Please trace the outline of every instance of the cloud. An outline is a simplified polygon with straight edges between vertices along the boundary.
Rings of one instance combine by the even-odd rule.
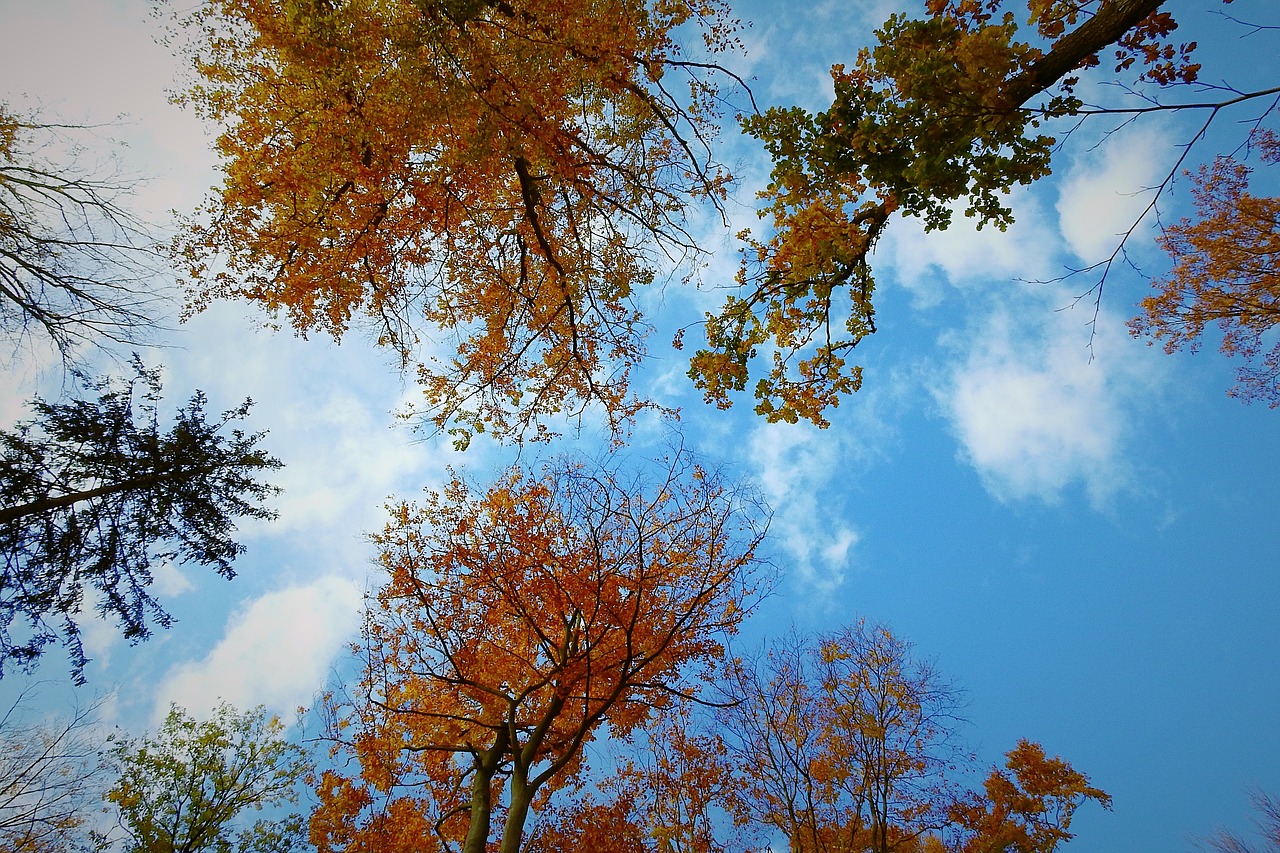
[[[1158,180],[1159,166],[1148,152],[1165,150],[1161,131],[1148,128],[1116,134],[1069,166],[1061,183],[1055,210],[1048,210],[1036,188],[1019,188],[1008,197],[1016,219],[1007,231],[974,228],[957,205],[952,226],[947,231],[925,233],[920,222],[909,218],[892,224],[877,255],[888,260],[896,282],[910,291],[918,307],[930,307],[952,297],[962,314],[976,318],[963,331],[944,335],[943,346],[954,358],[932,390],[961,445],[961,456],[978,471],[986,488],[1001,501],[1033,498],[1054,502],[1073,484],[1082,485],[1096,506],[1131,484],[1133,473],[1124,456],[1134,402],[1148,397],[1160,371],[1143,348],[1130,341],[1117,317],[1103,310],[1094,319],[1091,304],[1076,311],[1059,311],[1075,297],[1062,286],[999,286],[1000,281],[1049,281],[1064,273],[1057,260],[1065,249],[1090,262],[1104,259],[1117,247],[1119,237],[1140,215],[1150,196],[1128,196],[1116,188],[1140,189]]]
[[[934,393],[961,444],[961,456],[976,469],[988,491],[1001,500],[1036,498],[1053,503],[1071,484],[1082,483],[1095,507],[1132,484],[1133,471],[1125,459],[1125,442],[1131,438],[1130,415],[1133,406],[1159,384],[1159,367],[1123,334],[1121,323],[1105,312],[1099,315],[1090,358],[1090,329],[1077,312],[1052,312],[1047,300],[1035,299],[1016,307],[1007,303],[971,328],[968,348]]]
[[[242,708],[263,704],[273,711],[285,715],[310,702],[315,692],[325,684],[330,664],[354,634],[358,625],[363,587],[349,579],[329,574],[312,582],[267,593],[229,618],[223,638],[203,660],[179,664],[168,671],[158,688],[152,716],[154,721],[162,719],[171,701],[199,714],[224,700]]]
[[[173,597],[195,589],[195,584],[180,568],[169,560],[152,567],[153,582],[151,592],[161,597]]]
[[[942,299],[946,285],[990,287],[992,281],[1043,280],[1058,274],[1050,263],[1060,243],[1042,206],[1029,189],[1019,188],[1007,197],[1006,203],[1014,212],[1015,219],[1005,232],[991,225],[978,230],[975,220],[964,215],[965,201],[952,203],[952,225],[944,231],[925,232],[923,220],[913,217],[902,217],[890,223],[875,254],[875,261],[887,261],[893,271],[895,283],[909,289],[919,307],[930,307]]]
[[[801,582],[828,592],[841,585],[859,537],[857,531],[845,521],[834,495],[836,488],[845,485],[839,477],[848,456],[836,435],[806,426],[762,423],[753,429],[749,443],[749,460],[767,500],[775,511],[770,538],[788,554],[791,563],[783,568],[794,572]]]
[[[74,615],[83,649],[88,660],[97,666],[104,666],[109,663],[112,651],[122,640],[121,629],[114,618],[105,618],[99,614],[99,608],[103,602],[103,596],[94,588],[85,588],[78,611]]]
[[[285,490],[269,503],[280,512],[277,521],[245,524],[246,537],[286,539],[323,561],[326,571],[340,571],[344,564],[362,570],[366,559],[361,536],[384,523],[383,505],[390,495],[414,494],[439,481],[448,462],[465,462],[472,471],[490,462],[480,443],[462,458],[447,443],[422,441],[406,427],[395,428],[391,413],[418,390],[385,364],[387,355],[355,336],[340,346],[322,338],[306,340],[257,328],[253,308],[221,303],[185,325],[187,353],[175,363],[174,376],[167,386],[175,400],[198,387],[208,392],[210,412],[231,408],[248,396],[255,401],[246,429],[269,431],[260,445],[285,463],[282,470],[268,473],[265,478]]]
[[[1157,185],[1168,171],[1160,155],[1173,152],[1166,127],[1156,124],[1149,124],[1112,135],[1098,147],[1080,155],[1064,174],[1056,206],[1062,235],[1071,251],[1089,265],[1104,260],[1117,248],[1123,236],[1142,216],[1152,197],[1147,188]]]
[[[149,19],[144,5],[112,3],[88,4],[74,0],[44,0],[40,3],[7,3],[2,11],[8,26],[0,31],[0,74],[6,82],[6,96],[16,109],[35,111],[41,120],[88,124],[90,128],[72,135],[86,146],[85,162],[117,163],[121,179],[134,187],[125,207],[154,223],[166,222],[172,209],[187,210],[199,200],[202,189],[215,181],[214,159],[201,119],[168,103],[168,97],[179,67],[170,49],[158,41],[160,23]],[[51,61],[51,38],[30,38],[30,33],[56,34],[56,61]]]

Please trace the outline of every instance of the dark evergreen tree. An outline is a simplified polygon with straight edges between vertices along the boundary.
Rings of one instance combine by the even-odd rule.
[[[0,434],[0,648],[0,678],[5,664],[33,665],[49,643],[60,638],[71,659],[73,678],[81,684],[86,660],[77,621],[88,589],[94,593],[88,602],[100,615],[117,620],[129,641],[146,640],[154,626],[168,627],[173,619],[149,592],[153,566],[168,561],[209,565],[222,577],[233,578],[232,561],[245,547],[231,538],[237,518],[273,519],[276,513],[263,503],[280,490],[255,478],[261,471],[280,467],[280,462],[257,447],[263,433],[247,433],[231,425],[247,417],[251,401],[211,419],[206,413],[206,397],[199,391],[178,411],[171,427],[163,432],[158,412],[161,393],[159,370],[147,369],[135,355],[132,376],[125,381],[78,376],[87,396],[55,403],[36,398],[31,404],[33,417]]]

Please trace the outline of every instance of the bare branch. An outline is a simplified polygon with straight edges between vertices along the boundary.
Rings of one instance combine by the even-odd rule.
[[[156,331],[166,300],[160,277],[159,254],[147,226],[123,205],[133,185],[116,174],[89,171],[80,162],[85,156],[82,145],[67,134],[89,128],[43,123],[18,116],[0,103],[0,335],[7,336],[15,352],[40,340],[52,344],[68,364],[75,362],[84,349],[143,342]]]

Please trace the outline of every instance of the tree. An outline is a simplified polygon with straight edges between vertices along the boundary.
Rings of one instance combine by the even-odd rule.
[[[242,712],[222,702],[207,721],[201,723],[174,704],[157,733],[140,739],[121,738],[109,751],[120,775],[105,797],[117,810],[117,825],[123,835],[110,844],[122,843],[125,853],[286,853],[301,846],[304,817],[296,813],[248,822],[246,816],[254,812],[279,809],[297,803],[299,786],[312,770],[305,751],[284,739],[284,724],[261,707]]]
[[[155,250],[143,224],[121,204],[129,183],[106,171],[81,165],[86,152],[67,132],[84,129],[50,124],[20,114],[0,102],[0,333],[9,338],[16,349],[29,340],[43,340],[53,345],[68,363],[84,345],[100,346],[105,342],[134,343],[155,326],[156,283],[154,277]],[[48,151],[69,150],[63,157],[50,157]]]
[[[355,761],[354,773],[326,771],[319,787],[321,804],[311,822],[311,841],[322,851],[458,850],[481,853],[493,842],[502,853],[520,851],[531,811],[580,777],[586,745],[605,732],[623,739],[680,696],[694,694],[766,582],[755,553],[764,529],[763,510],[753,493],[730,485],[679,449],[662,463],[654,480],[621,481],[615,469],[569,460],[546,465],[537,474],[514,467],[483,492],[456,478],[419,506],[400,504],[376,541],[390,578],[367,609],[362,650],[365,670],[356,697],[345,704],[330,699],[336,754]]]
[[[955,798],[954,783],[948,776],[959,755],[954,742],[956,695],[928,662],[913,657],[910,644],[893,636],[885,627],[862,622],[812,641],[795,634],[770,646],[760,659],[738,661],[727,682],[732,703],[720,714],[728,745],[742,783],[741,796],[753,822],[784,835],[795,852],[866,850],[882,853],[907,848],[950,823],[945,807]]]
[[[1263,790],[1258,789],[1251,792],[1251,797],[1256,813],[1255,822],[1259,834],[1264,843],[1262,847],[1255,846],[1239,834],[1226,830],[1221,830],[1208,840],[1207,849],[1217,853],[1275,853],[1280,850],[1280,801]]]
[[[68,717],[39,724],[22,719],[23,703],[29,696],[25,690],[0,720],[0,849],[12,853],[65,853],[83,849],[86,821],[96,808],[104,786],[99,755],[102,740],[94,734],[96,703],[74,709]]]
[[[862,622],[812,640],[793,634],[754,659],[737,659],[725,684],[733,701],[719,712],[719,726],[737,781],[740,814],[769,834],[782,834],[793,853],[891,853],[1047,853],[1072,836],[1068,829],[1076,807],[1089,798],[1109,807],[1110,798],[1060,758],[1048,759],[1040,746],[1023,740],[1008,756],[1009,773],[993,769],[982,792],[966,791],[960,781],[967,762],[957,744],[956,694],[929,663],[914,656],[910,644],[895,637],[886,627]]]
[[[158,412],[161,393],[159,370],[146,369],[135,356],[132,376],[123,381],[79,377],[86,391],[100,396],[53,403],[37,398],[31,403],[35,416],[0,435],[0,645],[0,676],[5,662],[32,667],[49,643],[60,638],[70,655],[73,678],[81,684],[86,660],[77,623],[83,608],[91,605],[101,616],[115,618],[130,641],[146,640],[153,626],[168,627],[172,620],[148,591],[154,563],[171,560],[209,565],[222,577],[233,578],[232,561],[245,547],[231,539],[237,518],[271,519],[276,514],[262,503],[279,490],[254,479],[258,472],[278,468],[281,463],[258,448],[262,433],[247,434],[231,425],[247,416],[251,401],[212,419],[206,415],[206,397],[198,392],[176,415],[172,428],[162,432]]]
[[[982,226],[1006,227],[1013,219],[1002,194],[1049,175],[1057,139],[1041,130],[1045,123],[1065,122],[1064,134],[1090,115],[1119,114],[1130,120],[1139,115],[1178,109],[1210,110],[1206,126],[1227,107],[1280,91],[1239,92],[1214,85],[1215,100],[1208,103],[1164,103],[1161,92],[1196,81],[1200,66],[1192,61],[1193,42],[1178,44],[1168,38],[1177,25],[1160,0],[1027,0],[1028,27],[1020,27],[1003,0],[927,0],[924,19],[892,14],[876,35],[876,44],[859,52],[851,67],[833,67],[835,98],[829,110],[815,115],[799,108],[773,108],[743,120],[744,131],[762,141],[774,162],[771,181],[761,195],[772,228],[762,240],[748,238],[739,277],[739,293],[729,298],[718,314],[707,314],[707,347],[694,355],[690,374],[710,402],[727,408],[734,393],[746,390],[759,349],[771,352],[771,362],[754,386],[757,412],[772,421],[828,423],[822,413],[861,386],[861,368],[848,362],[852,349],[876,329],[870,254],[894,213],[920,217],[928,230],[947,228],[957,201]],[[1133,109],[1100,108],[1084,104],[1074,91],[1082,75],[1101,63],[1098,53],[1113,45],[1117,55],[1111,77],[1136,97]],[[1123,245],[1097,267],[1104,277]]]
[[[530,853],[553,853],[564,850],[590,850],[599,853],[717,853],[758,848],[750,843],[756,840],[735,829],[747,823],[740,796],[741,779],[735,778],[721,733],[706,727],[707,691],[701,695],[680,697],[643,727],[617,742],[617,767],[613,774],[594,786],[583,786],[575,797],[561,797],[545,806],[525,849]]]
[[[1273,408],[1280,406],[1280,342],[1268,347],[1264,338],[1280,321],[1280,197],[1255,195],[1249,192],[1251,167],[1233,157],[1220,156],[1198,172],[1193,190],[1198,220],[1186,218],[1167,229],[1159,241],[1176,262],[1170,274],[1155,285],[1156,292],[1141,301],[1142,314],[1130,322],[1130,332],[1163,342],[1166,352],[1198,348],[1207,327],[1216,323],[1222,330],[1221,352],[1246,359],[1247,364],[1239,370],[1239,382],[1229,393],[1247,401],[1264,400]],[[1272,131],[1258,131],[1252,138],[1264,164],[1280,163],[1280,138]],[[1251,366],[1261,353],[1262,366]]]
[[[797,853],[1048,853],[1073,836],[1069,829],[1076,809],[1090,799],[1109,809],[1111,798],[1061,758],[1049,758],[1040,745],[1023,740],[1007,754],[1005,769],[992,768],[981,790],[967,790],[968,762],[956,745],[955,695],[931,667],[882,626],[859,624],[811,639],[794,633],[772,643],[757,656],[733,659],[715,688],[699,697],[688,696],[650,722],[636,738],[628,738],[613,776],[545,809],[527,849],[534,853],[580,848],[609,853],[719,853],[738,850],[785,849]],[[709,703],[708,697],[717,693],[726,701]]]
[[[974,795],[951,806],[951,819],[962,828],[960,853],[1052,853],[1059,843],[1070,840],[1073,836],[1069,829],[1075,810],[1090,799],[1110,810],[1112,798],[1103,791],[1090,785],[1088,778],[1059,757],[1049,758],[1041,746],[1023,739],[1007,755],[1006,768],[1009,773],[994,768],[984,784],[985,796]]]
[[[635,291],[656,279],[655,260],[698,251],[683,222],[691,199],[720,200],[727,177],[709,156],[717,91],[704,74],[715,66],[682,53],[672,33],[678,26],[700,27],[711,54],[731,45],[731,27],[718,0],[638,2],[615,0],[206,0],[184,24],[199,34],[189,52],[198,80],[181,99],[224,128],[217,142],[226,179],[175,248],[187,272],[192,312],[218,298],[239,297],[286,316],[298,332],[342,335],[361,322],[417,369],[432,425],[452,432],[460,446],[483,431],[501,438],[546,437],[546,419],[600,403],[615,429],[644,404],[629,392],[630,370],[643,355],[647,328],[634,301]],[[422,354],[422,335],[449,346]]]

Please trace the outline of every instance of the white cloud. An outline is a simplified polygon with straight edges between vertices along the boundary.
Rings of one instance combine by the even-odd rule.
[[[1050,228],[1043,208],[1028,189],[1018,189],[1005,201],[1014,211],[1015,221],[1004,232],[991,225],[978,230],[975,220],[964,215],[965,201],[952,203],[953,217],[951,226],[943,231],[925,232],[922,219],[903,217],[890,223],[875,254],[875,261],[887,261],[893,270],[895,283],[908,288],[919,307],[929,307],[941,300],[946,285],[990,287],[993,281],[1044,280],[1057,274],[1050,263],[1060,241]]]
[[[872,29],[882,26],[888,15],[911,5],[900,0],[864,0],[854,3],[843,0],[812,0],[801,7],[777,6],[779,14],[764,17],[740,35],[751,61],[761,68],[767,65],[770,72],[763,81],[753,81],[762,108],[772,104],[798,105],[810,111],[821,111],[830,107],[835,89],[829,72],[834,63],[850,65],[856,57],[856,47],[848,41],[848,32],[868,33]]]
[[[263,595],[229,619],[223,638],[203,660],[178,664],[168,672],[157,691],[152,720],[161,719],[172,701],[199,714],[224,700],[242,708],[264,704],[271,710],[285,715],[310,702],[315,692],[325,684],[330,664],[354,634],[358,624],[363,588],[351,580],[330,574],[307,584],[289,587]]]
[[[153,582],[151,592],[162,597],[173,597],[194,589],[195,585],[183,570],[170,561],[166,561],[152,568]]]
[[[1035,300],[1018,310],[1005,305],[971,330],[971,344],[935,394],[961,443],[963,457],[978,471],[987,489],[1001,500],[1033,498],[1054,502],[1072,483],[1082,483],[1096,507],[1132,483],[1132,471],[1124,457],[1131,407],[1158,383],[1158,366],[1124,335],[1118,320],[1104,312],[1100,315],[1090,357],[1090,329],[1078,312],[1053,312],[1045,301]]]
[[[121,177],[128,181],[137,176],[134,195],[125,206],[158,224],[168,219],[170,209],[189,210],[213,179],[214,157],[199,118],[168,103],[169,90],[176,85],[180,64],[168,47],[157,42],[160,23],[149,19],[145,4],[86,3],[75,0],[43,0],[39,3],[8,2],[0,3],[0,14],[10,26],[0,31],[0,74],[6,82],[6,96],[17,109],[36,111],[41,119],[93,125],[94,130],[76,136],[90,147],[85,156],[108,163],[119,162]]]
[[[844,485],[838,477],[846,464],[842,443],[834,432],[825,432],[807,426],[763,423],[754,428],[749,443],[749,459],[766,498],[775,511],[770,538],[787,552],[791,561],[785,568],[795,571],[802,582],[824,591],[832,590],[842,583],[850,561],[850,553],[858,541],[858,532],[845,521],[832,492]]]
[[[1116,249],[1122,237],[1142,216],[1152,197],[1149,188],[1159,183],[1167,173],[1168,165],[1165,161],[1173,151],[1166,129],[1159,124],[1149,124],[1112,135],[1098,147],[1081,155],[1064,174],[1056,207],[1062,234],[1070,250],[1087,264],[1103,261]],[[1134,247],[1148,241],[1136,241]]]
[[[325,571],[341,571],[344,564],[362,571],[366,561],[361,535],[382,525],[384,501],[391,495],[416,494],[425,486],[438,483],[448,462],[465,462],[469,468],[484,466],[488,460],[480,443],[463,458],[443,442],[423,442],[406,427],[395,428],[392,413],[407,396],[419,393],[384,363],[387,355],[361,340],[357,331],[351,341],[339,346],[325,339],[304,340],[255,327],[253,308],[222,303],[196,318],[183,329],[189,337],[183,358],[175,363],[175,376],[169,386],[175,398],[199,386],[209,392],[211,413],[235,406],[247,396],[256,401],[246,429],[270,431],[261,445],[284,462],[284,469],[265,476],[285,491],[270,502],[281,514],[274,522],[245,524],[247,536],[283,537],[324,560]]]
[[[86,588],[75,618],[85,656],[96,666],[106,666],[109,662],[112,650],[122,642],[121,630],[114,618],[108,619],[99,615],[98,608],[104,599],[94,588]]]
[[[73,153],[64,145],[53,145],[40,153],[58,164],[76,168],[128,189],[116,202],[151,225],[156,233],[165,231],[172,209],[190,209],[199,199],[202,187],[211,183],[214,158],[197,117],[168,104],[166,88],[172,83],[177,66],[169,50],[155,41],[156,29],[144,4],[86,3],[75,0],[43,0],[39,3],[0,0],[0,78],[5,81],[4,99],[11,108],[43,122],[85,126],[64,129],[63,134],[76,145]],[[48,342],[36,337],[11,351],[0,351],[0,426],[26,414],[23,405],[37,389],[56,399],[70,381],[61,367],[61,358]],[[83,356],[92,363],[97,353],[85,349]],[[153,278],[147,285],[158,290],[165,285]],[[15,342],[6,336],[5,347]],[[37,133],[34,140],[48,141]],[[90,364],[91,372],[102,365]]]

